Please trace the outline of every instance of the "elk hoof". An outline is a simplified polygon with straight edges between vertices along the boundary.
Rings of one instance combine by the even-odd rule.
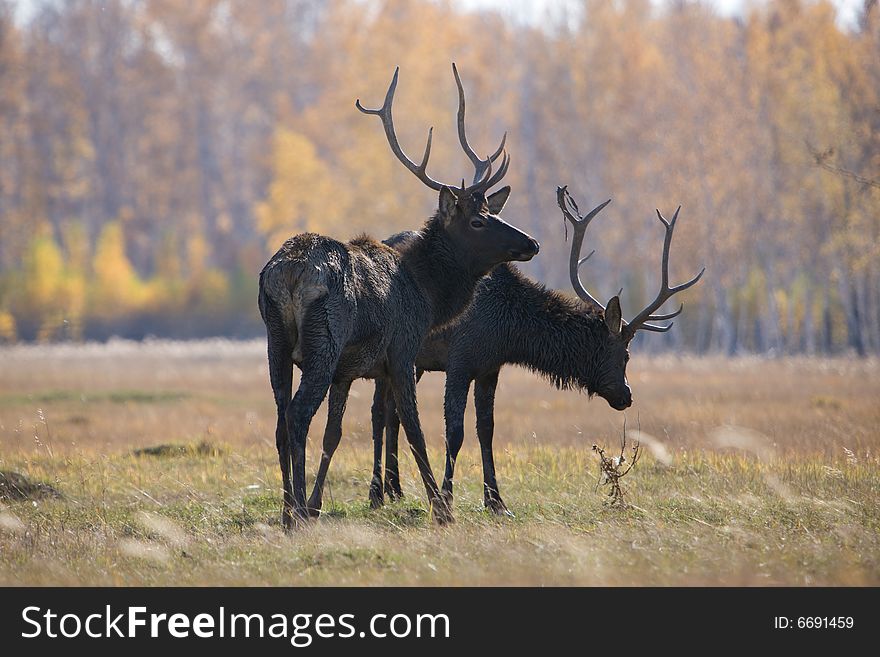
[[[282,524],[285,531],[288,532],[304,527],[307,523],[309,519],[309,510],[305,509],[295,509],[290,508],[282,510]]]
[[[433,502],[433,516],[438,525],[443,526],[454,523],[454,518],[450,507],[445,502],[441,496]]]
[[[404,498],[404,495],[401,489],[399,482],[390,482],[386,481],[384,486],[385,490],[385,493],[392,502],[400,500]]]
[[[384,506],[384,497],[381,485],[371,484],[369,491],[369,500],[371,509],[378,509]]]
[[[312,496],[308,502],[306,509],[306,517],[311,518],[316,518],[320,516],[322,507],[322,500]]]
[[[441,497],[446,507],[450,512],[453,507],[453,502],[454,498],[452,490],[443,488],[445,489],[441,489]]]
[[[516,516],[507,507],[500,497],[484,498],[484,505],[486,509],[495,515],[505,517],[513,518]]]
[[[293,529],[294,525],[292,510],[288,508],[283,508],[281,515],[281,522],[282,526],[285,531],[290,531]]]

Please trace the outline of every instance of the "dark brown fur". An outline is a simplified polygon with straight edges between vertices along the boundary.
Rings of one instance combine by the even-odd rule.
[[[494,426],[494,397],[500,370],[506,363],[523,366],[545,377],[556,387],[582,390],[590,395],[599,394],[617,408],[632,401],[624,370],[629,357],[626,342],[609,330],[603,312],[580,301],[546,288],[526,277],[513,265],[501,265],[479,283],[472,305],[456,322],[429,335],[416,361],[419,371],[443,371],[447,372],[445,402],[447,449],[446,470],[442,490],[447,504],[451,504],[455,461],[463,441],[465,405],[471,382],[475,382],[474,397],[484,473],[484,500],[487,507],[497,513],[508,513],[497,487],[492,447]],[[373,408],[374,471],[370,489],[370,501],[375,507],[382,503],[383,490],[393,499],[401,496],[396,451],[398,426],[393,400],[386,398],[383,380],[377,380]],[[382,430],[387,432],[385,479],[383,487],[381,468]],[[390,239],[389,243],[398,244],[405,239],[403,235]]]
[[[661,262],[661,285],[656,297],[629,323],[623,321],[619,298],[614,295],[604,307],[585,288],[578,275],[579,266],[588,259],[579,257],[587,226],[611,200],[601,203],[583,217],[566,187],[558,187],[557,199],[564,216],[574,229],[569,265],[573,288],[581,301],[574,302],[522,276],[514,267],[500,267],[482,283],[468,312],[456,324],[430,336],[416,362],[420,370],[441,370],[447,373],[445,396],[446,441],[446,468],[442,491],[447,507],[452,508],[454,465],[463,441],[463,419],[470,382],[475,381],[474,397],[483,461],[485,506],[497,513],[509,513],[498,492],[492,450],[494,423],[494,397],[500,368],[507,363],[522,365],[549,378],[559,388],[575,387],[603,397],[617,411],[631,406],[632,395],[626,379],[629,344],[637,331],[667,332],[673,326],[652,323],[678,317],[684,306],[671,313],[656,314],[667,300],[698,283],[706,268],[685,283],[670,287],[668,271],[669,252],[680,206],[669,221],[656,210],[665,232]],[[393,497],[400,495],[396,450],[397,430],[393,404],[378,380],[373,404],[374,472],[369,495],[374,507],[382,503],[381,456],[382,427],[388,422],[387,462],[384,490]],[[411,236],[402,233],[386,241],[394,247],[405,248]]]

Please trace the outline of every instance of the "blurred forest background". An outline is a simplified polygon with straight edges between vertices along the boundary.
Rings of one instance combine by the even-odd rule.
[[[852,25],[841,26],[832,3],[801,0],[768,0],[737,16],[722,16],[710,5],[680,0],[659,5],[643,0],[549,2],[545,21],[519,21],[492,10],[429,0],[261,0],[30,0],[27,13],[8,0],[0,0],[0,341],[105,339],[110,336],[256,336],[263,331],[256,306],[256,276],[267,258],[289,234],[311,229],[344,240],[364,231],[378,238],[420,225],[436,206],[436,197],[392,158],[378,121],[354,110],[354,99],[378,107],[397,64],[401,66],[395,116],[402,145],[414,157],[421,153],[428,125],[436,126],[431,174],[450,183],[470,174],[453,130],[457,100],[450,62],[457,62],[466,88],[471,142],[487,153],[508,130],[513,195],[504,216],[542,241],[541,255],[523,269],[554,287],[568,289],[563,221],[555,203],[555,185],[567,183],[584,210],[609,197],[615,200],[593,224],[589,238],[598,251],[582,275],[595,295],[607,298],[622,286],[628,315],[656,291],[662,235],[653,208],[669,214],[683,204],[672,260],[673,277],[681,280],[706,264],[707,276],[686,295],[686,312],[672,332],[643,341],[652,349],[675,348],[726,353],[878,353],[880,342],[880,6],[867,0]]]

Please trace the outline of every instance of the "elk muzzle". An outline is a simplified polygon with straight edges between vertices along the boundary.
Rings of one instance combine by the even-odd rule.
[[[627,385],[625,389],[618,394],[608,400],[609,405],[615,410],[622,411],[628,408],[632,405],[632,395],[631,390]]]
[[[624,381],[623,386],[615,386],[610,389],[606,389],[606,392],[600,394],[614,410],[621,411],[625,410],[632,405],[632,393],[628,383]]]
[[[534,238],[529,238],[529,245],[524,249],[510,249],[509,252],[510,260],[523,262],[531,260],[534,256],[538,254],[540,249],[540,245]]]

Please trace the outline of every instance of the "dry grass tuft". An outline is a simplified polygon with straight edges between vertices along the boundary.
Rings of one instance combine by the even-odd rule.
[[[170,444],[164,444],[136,449],[132,451],[132,455],[136,457],[170,457],[194,455],[197,456],[220,456],[226,453],[226,449],[220,446],[214,444],[206,440],[204,440],[194,445]]]
[[[121,539],[118,544],[119,552],[126,557],[156,562],[163,565],[171,560],[171,554],[167,548],[162,545],[145,541],[133,539]]]
[[[0,532],[4,532],[15,535],[24,535],[26,531],[26,525],[14,514],[0,508]]]

